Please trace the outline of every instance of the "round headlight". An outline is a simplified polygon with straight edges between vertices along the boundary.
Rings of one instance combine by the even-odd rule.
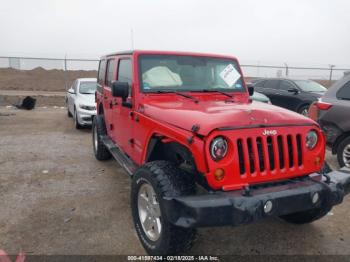
[[[316,131],[312,130],[310,131],[309,131],[306,137],[306,147],[310,150],[314,149],[318,141],[318,135]]]
[[[213,139],[210,146],[210,153],[212,158],[216,161],[217,161],[225,157],[227,153],[228,149],[228,147],[227,140],[223,137],[217,137]]]

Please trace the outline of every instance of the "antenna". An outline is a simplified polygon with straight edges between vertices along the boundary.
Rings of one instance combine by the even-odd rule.
[[[133,28],[131,28],[131,45],[133,51],[134,49],[134,41]]]

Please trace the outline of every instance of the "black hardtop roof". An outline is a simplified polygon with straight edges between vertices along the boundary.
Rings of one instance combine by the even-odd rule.
[[[120,55],[132,55],[134,52],[134,50],[124,50],[126,51],[121,51],[108,54],[101,57],[102,58],[113,56]]]

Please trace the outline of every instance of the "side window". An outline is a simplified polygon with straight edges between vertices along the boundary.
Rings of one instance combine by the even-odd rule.
[[[348,81],[345,85],[338,90],[337,94],[337,98],[339,99],[350,100],[350,81]]]
[[[107,60],[101,60],[99,65],[98,80],[98,84],[103,85],[104,85],[105,79],[106,62],[106,61]]]
[[[269,80],[264,84],[264,88],[268,88],[277,89],[278,87],[279,80]]]
[[[281,81],[280,82],[279,89],[286,91],[288,91],[290,89],[294,89],[296,88],[292,83],[288,81],[283,80]]]
[[[113,79],[113,74],[115,70],[116,61],[115,59],[112,59],[108,60],[107,68],[107,72],[106,83],[109,87],[111,87]]]
[[[131,60],[129,59],[122,59],[119,61],[118,72],[118,81],[124,82],[128,82],[130,86],[132,82],[132,67]]]

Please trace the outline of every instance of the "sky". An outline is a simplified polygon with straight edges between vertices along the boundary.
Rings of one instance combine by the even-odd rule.
[[[350,68],[350,0],[219,0],[215,1],[199,0],[87,0],[0,0],[0,56],[30,56],[69,57],[97,58],[104,54],[116,51],[133,49],[175,50],[227,54],[236,56],[245,63],[280,64],[287,63],[293,65],[326,66],[330,64]]]

